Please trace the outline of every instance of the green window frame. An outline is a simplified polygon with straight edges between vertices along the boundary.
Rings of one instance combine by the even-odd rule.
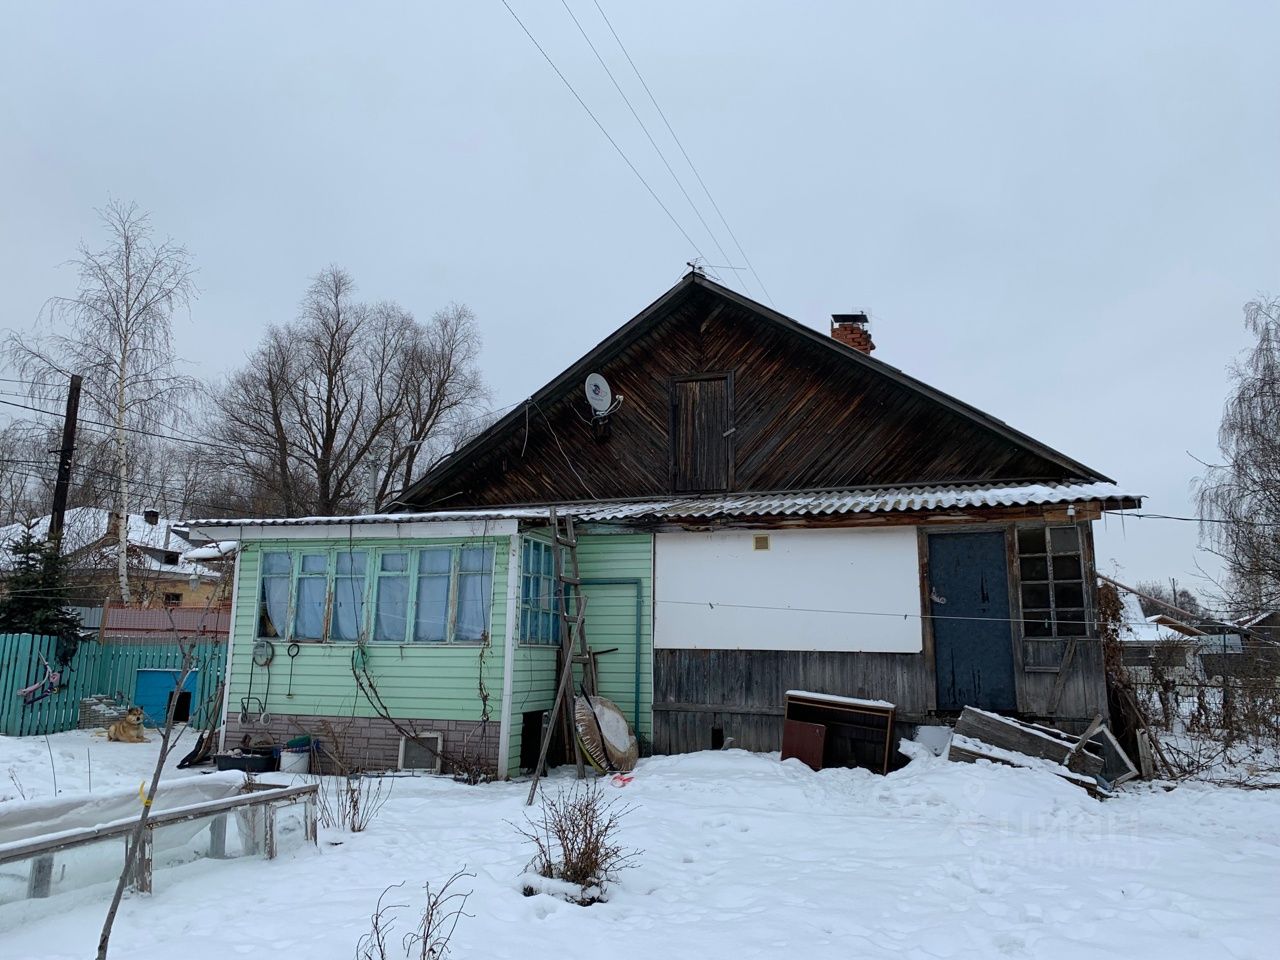
[[[1023,636],[1030,638],[1055,638],[1082,637],[1090,634],[1092,624],[1085,581],[1085,562],[1081,531],[1076,525],[1023,527],[1017,529],[1017,544]]]
[[[522,542],[521,589],[519,605],[520,617],[519,641],[523,644],[557,646],[561,643],[557,614],[559,605],[554,570],[554,545],[539,539],[525,537]]]
[[[495,549],[491,544],[457,543],[386,547],[369,545],[268,548],[262,554],[259,592],[258,637],[300,642],[471,643],[488,642],[492,612]]]

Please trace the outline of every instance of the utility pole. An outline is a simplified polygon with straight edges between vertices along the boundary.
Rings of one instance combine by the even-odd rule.
[[[71,375],[67,397],[61,445],[49,528],[48,539],[60,554],[75,443],[82,379],[81,375]]]

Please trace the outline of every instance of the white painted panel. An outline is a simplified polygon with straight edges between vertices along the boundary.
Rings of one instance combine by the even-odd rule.
[[[917,535],[912,526],[883,529],[724,531],[709,533],[660,533],[655,536],[655,648],[677,648],[918,653],[923,649]],[[768,535],[769,550],[754,550],[753,537]]]

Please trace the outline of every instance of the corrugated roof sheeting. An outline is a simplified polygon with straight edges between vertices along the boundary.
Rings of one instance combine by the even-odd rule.
[[[1075,484],[977,485],[775,494],[753,494],[674,498],[665,500],[592,502],[560,505],[558,509],[584,522],[599,522],[747,516],[795,516],[1061,504],[1093,501],[1136,502],[1142,498],[1109,483]],[[191,527],[243,527],[413,523],[447,521],[481,521],[497,519],[536,520],[548,517],[548,507],[517,507],[331,517],[191,521]]]

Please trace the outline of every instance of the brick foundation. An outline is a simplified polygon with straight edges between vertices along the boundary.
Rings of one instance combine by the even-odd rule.
[[[392,723],[379,717],[326,717],[272,714],[266,726],[252,718],[248,724],[241,724],[238,713],[232,712],[227,721],[225,745],[228,750],[241,746],[246,735],[251,745],[269,744],[282,745],[289,739],[306,734],[322,742],[317,758],[321,773],[346,772],[340,769],[378,771],[398,768],[401,735]],[[421,733],[441,733],[445,772],[452,772],[451,758],[465,758],[471,762],[479,761],[496,772],[498,754],[499,722],[495,719],[487,722],[473,721],[415,719],[396,721],[407,731]]]

